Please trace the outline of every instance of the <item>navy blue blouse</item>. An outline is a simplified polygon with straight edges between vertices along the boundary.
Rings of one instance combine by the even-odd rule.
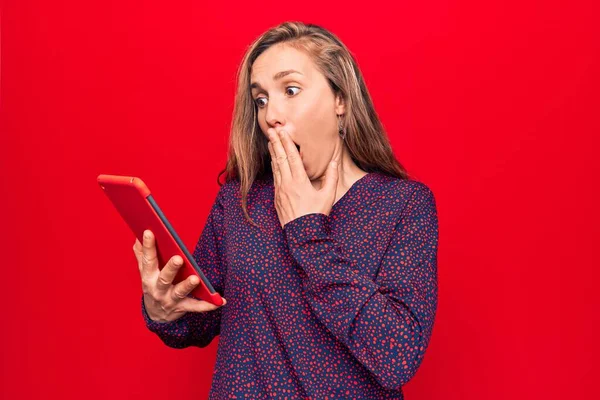
[[[148,329],[157,334],[166,345],[175,348],[206,347],[216,335],[220,335],[209,398],[214,399],[234,398],[331,399],[403,399],[402,386],[410,380],[419,368],[430,340],[437,308],[437,266],[438,222],[434,194],[423,182],[395,178],[375,171],[362,177],[334,204],[329,216],[319,213],[305,215],[289,222],[282,229],[274,205],[274,189],[272,177],[254,182],[247,198],[250,217],[263,228],[254,227],[243,217],[239,180],[233,180],[221,186],[193,254],[199,266],[217,291],[227,299],[227,304],[219,309],[203,313],[188,313],[175,321],[162,323],[150,319],[142,303],[142,313]]]

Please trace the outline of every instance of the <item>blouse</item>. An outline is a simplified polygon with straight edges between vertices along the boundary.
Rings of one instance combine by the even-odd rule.
[[[248,195],[248,213],[261,228],[253,226],[245,218],[241,208],[240,181],[234,178],[220,187],[193,253],[195,260],[217,292],[227,299],[227,304],[215,310],[201,313],[189,312],[176,320],[165,323],[151,320],[145,309],[142,295],[142,314],[148,329],[156,334],[164,344],[172,348],[205,347],[219,334],[218,346],[209,399],[249,398],[314,399],[404,399],[402,387],[412,378],[420,366],[431,337],[437,306],[437,268],[438,222],[434,194],[424,183],[395,177],[379,172],[371,172],[357,180],[333,206],[329,215],[318,213],[304,215],[289,222],[282,228],[275,209],[273,177],[254,181]]]

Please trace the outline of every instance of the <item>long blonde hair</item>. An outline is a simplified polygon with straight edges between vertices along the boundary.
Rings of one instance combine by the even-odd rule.
[[[267,138],[261,133],[257,118],[257,106],[252,97],[250,86],[251,69],[254,62],[264,51],[274,44],[283,43],[308,54],[318,70],[324,75],[335,95],[341,95],[346,109],[343,123],[347,133],[345,140],[351,158],[359,168],[367,172],[377,172],[403,179],[411,179],[408,173],[395,157],[387,136],[376,112],[361,73],[353,56],[344,44],[332,33],[320,26],[296,21],[288,21],[266,31],[250,45],[237,72],[237,88],[233,113],[226,166],[218,175],[217,182],[222,187],[219,177],[226,172],[225,181],[239,179],[242,208],[246,219],[253,225],[259,227],[250,217],[247,208],[247,196],[255,179],[263,179],[272,174]]]

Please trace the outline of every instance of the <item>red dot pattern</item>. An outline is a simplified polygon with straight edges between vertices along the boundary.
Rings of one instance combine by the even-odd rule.
[[[188,313],[174,322],[162,323],[150,320],[142,304],[142,311],[147,327],[158,335],[165,344],[174,348],[205,347],[219,334],[219,342],[210,395],[211,399],[267,398],[290,399],[404,399],[402,386],[412,378],[421,364],[431,337],[437,306],[437,265],[438,223],[435,199],[432,192],[424,183],[392,177],[379,172],[371,172],[359,179],[334,205],[329,215],[317,213],[304,215],[289,222],[281,228],[273,202],[274,190],[272,178],[255,181],[249,194],[248,203],[250,216],[263,228],[254,227],[245,219],[241,208],[238,179],[227,182],[220,189],[194,252],[195,259],[217,291],[227,299],[227,305],[206,313]]]

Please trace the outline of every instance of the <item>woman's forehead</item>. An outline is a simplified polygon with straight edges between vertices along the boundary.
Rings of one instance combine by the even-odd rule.
[[[251,81],[260,83],[275,80],[277,74],[284,71],[295,70],[304,77],[309,79],[314,72],[314,67],[312,62],[308,56],[303,52],[295,49],[289,46],[272,46],[260,55],[253,64],[251,72]]]

